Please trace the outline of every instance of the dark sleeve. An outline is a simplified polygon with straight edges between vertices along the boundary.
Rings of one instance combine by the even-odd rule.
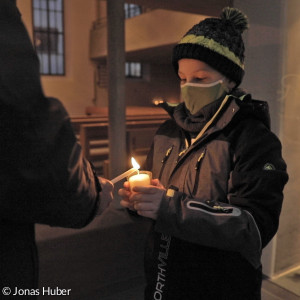
[[[13,109],[6,109],[5,120],[1,127],[1,132],[8,131],[1,138],[4,143],[1,152],[1,183],[2,189],[0,197],[0,218],[19,222],[42,223],[54,226],[75,227],[82,227],[91,221],[97,210],[100,187],[98,180],[90,164],[82,155],[81,147],[77,142],[70,123],[68,115],[59,101],[52,98],[47,100],[49,105],[48,113],[43,113],[43,119],[36,121],[27,119],[15,113]],[[14,113],[18,120],[8,117]]]
[[[277,137],[266,127],[261,123],[253,121],[253,124],[249,123],[233,149],[234,153],[234,168],[231,177],[232,186],[229,195],[230,203],[250,212],[254,218],[260,232],[263,247],[265,247],[276,233],[278,228],[283,199],[283,190],[288,178],[285,162],[282,157],[282,149],[281,144]]]
[[[59,100],[46,98],[43,92],[40,79],[38,58],[14,1],[8,0],[0,0],[0,128],[0,219],[18,222],[43,223],[55,226],[81,227],[90,222],[96,212],[99,194],[99,183],[90,165],[82,156],[81,147],[77,144],[68,115]]]

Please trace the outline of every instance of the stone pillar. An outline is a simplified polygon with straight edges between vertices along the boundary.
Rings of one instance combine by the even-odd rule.
[[[107,3],[107,27],[108,31],[107,35],[108,55],[108,85],[109,129],[109,146],[110,150],[109,159],[109,167],[110,179],[125,171],[127,163],[126,150],[126,131],[125,100],[125,58],[124,13],[124,0],[109,0]]]

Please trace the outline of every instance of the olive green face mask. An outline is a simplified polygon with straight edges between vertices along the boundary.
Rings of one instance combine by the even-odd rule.
[[[215,82],[208,84],[191,83],[187,83],[181,86],[181,98],[185,103],[186,108],[189,110],[192,115],[196,114],[201,108],[210,103],[216,100],[221,97],[224,93],[228,91],[223,84],[223,80],[222,79]]]

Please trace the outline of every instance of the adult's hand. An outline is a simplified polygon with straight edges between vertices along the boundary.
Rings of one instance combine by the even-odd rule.
[[[109,205],[112,202],[113,198],[113,189],[114,187],[112,183],[108,180],[102,177],[98,177],[102,190],[100,193],[100,202],[98,212],[97,214],[101,214]]]

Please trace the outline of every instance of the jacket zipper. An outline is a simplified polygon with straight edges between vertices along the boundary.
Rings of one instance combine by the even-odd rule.
[[[161,180],[161,177],[165,167],[167,161],[174,147],[174,145],[172,145],[166,152],[164,157],[161,162],[162,163],[162,167],[161,167],[158,179]]]
[[[204,149],[200,155],[195,166],[195,168],[196,172],[194,185],[192,194],[194,197],[197,191],[199,179],[200,171],[200,167],[204,156],[206,151],[206,148],[204,148]]]
[[[187,147],[186,149],[182,150],[178,155],[176,162],[176,165],[180,159],[185,153],[187,151]]]

